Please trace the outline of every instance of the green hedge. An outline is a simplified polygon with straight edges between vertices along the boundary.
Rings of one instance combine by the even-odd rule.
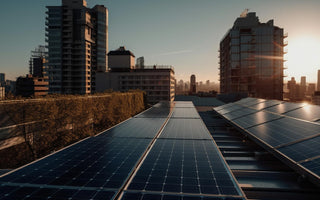
[[[122,93],[115,92],[97,95],[85,96],[57,95],[40,99],[36,99],[13,101],[9,101],[5,103],[0,103],[0,107],[1,113],[6,115],[0,126],[16,124],[25,124],[19,126],[15,134],[6,138],[19,136],[25,139],[24,143],[7,148],[0,151],[0,168],[14,168],[44,156],[50,153],[82,139],[96,134],[119,123],[124,120],[129,118],[145,109],[144,94],[142,91],[130,91],[132,92]]]

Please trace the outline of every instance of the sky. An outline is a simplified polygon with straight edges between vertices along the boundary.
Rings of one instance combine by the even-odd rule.
[[[274,23],[288,33],[288,42],[285,66],[288,68],[285,72],[287,79],[294,76],[299,83],[301,76],[307,76],[307,82],[316,82],[317,72],[320,67],[320,26],[319,22],[320,16],[320,0],[201,0],[87,0],[89,8],[99,3],[105,5],[109,11],[109,50],[114,50],[120,46],[124,46],[135,54],[136,58],[144,56],[146,65],[172,65],[175,69],[176,80],[189,80],[190,74],[195,74],[198,81],[205,81],[218,82],[219,78],[218,50],[220,41],[228,30],[232,27],[234,22],[244,9],[248,8],[250,12],[256,12],[262,23],[274,18]],[[12,80],[19,76],[28,74],[28,62],[30,55],[30,51],[39,45],[45,45],[45,6],[61,5],[61,0],[2,0],[0,10],[0,72],[5,73],[7,78]]]

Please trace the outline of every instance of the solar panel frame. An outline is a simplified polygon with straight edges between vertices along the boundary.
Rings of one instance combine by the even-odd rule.
[[[284,102],[283,103],[264,109],[267,111],[276,113],[280,114],[284,114],[285,113],[299,108],[304,106],[306,104],[302,103],[294,103]]]

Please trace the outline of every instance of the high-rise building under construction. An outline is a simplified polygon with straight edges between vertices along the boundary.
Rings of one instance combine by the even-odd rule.
[[[283,29],[273,25],[273,20],[270,20],[266,23],[261,23],[255,13],[249,13],[246,11],[235,21],[233,26],[226,34],[223,38],[220,43],[220,93],[248,93],[249,96],[271,99],[277,99],[281,100],[283,97],[283,93],[284,47],[286,44],[284,41],[285,36]]]

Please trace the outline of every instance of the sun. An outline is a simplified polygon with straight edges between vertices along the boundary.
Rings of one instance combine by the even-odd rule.
[[[297,82],[300,82],[300,76],[307,76],[307,82],[316,82],[317,70],[320,69],[320,38],[312,37],[300,37],[296,38],[288,39],[288,45],[286,48],[288,52],[285,58],[288,61],[284,64],[289,68],[286,71],[289,80],[292,76],[296,78]]]

